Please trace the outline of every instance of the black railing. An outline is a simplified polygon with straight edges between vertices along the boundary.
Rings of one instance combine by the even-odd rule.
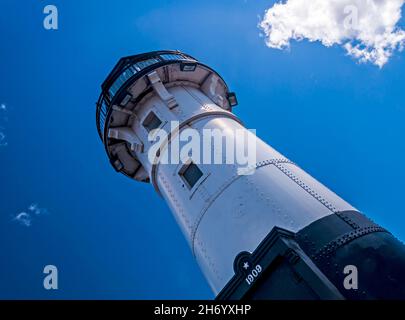
[[[115,104],[115,99],[119,96],[123,89],[144,75],[146,72],[162,65],[179,62],[196,62],[197,60],[190,56],[178,51],[157,51],[153,52],[127,57],[121,59],[106,79],[102,86],[102,92],[97,103],[96,114],[96,119],[97,129],[100,137],[104,142],[105,126],[111,112],[111,106]]]

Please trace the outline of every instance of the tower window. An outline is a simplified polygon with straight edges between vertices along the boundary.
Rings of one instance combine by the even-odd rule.
[[[183,167],[179,173],[179,174],[182,178],[187,184],[190,188],[193,188],[198,181],[203,175],[203,172],[198,168],[199,167],[192,162]]]
[[[162,123],[162,121],[152,112],[150,112],[143,122],[143,125],[148,132],[149,132],[160,127]]]

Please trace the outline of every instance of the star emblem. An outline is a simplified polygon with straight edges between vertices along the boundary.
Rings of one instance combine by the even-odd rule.
[[[243,264],[243,268],[246,270],[250,267],[248,262],[246,262]]]

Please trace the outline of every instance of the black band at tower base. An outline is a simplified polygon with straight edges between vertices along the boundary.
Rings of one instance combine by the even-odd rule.
[[[288,300],[339,299],[361,300],[368,299],[405,299],[405,246],[387,231],[374,223],[362,214],[355,211],[346,211],[327,216],[314,222],[297,233],[292,232],[279,228],[274,228],[253,253],[243,252],[236,257],[234,265],[235,275],[216,298],[222,300],[256,299],[284,299]]]

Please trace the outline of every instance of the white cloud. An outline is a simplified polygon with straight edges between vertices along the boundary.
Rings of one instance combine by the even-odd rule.
[[[0,147],[6,147],[8,143],[7,144],[6,137],[6,136],[4,132],[2,131],[0,131]],[[1,128],[0,126],[0,130],[3,130],[2,126]]]
[[[346,50],[347,54],[357,59],[362,63],[369,62],[382,68],[396,50],[402,51],[405,43],[405,31],[397,26],[401,16],[401,9],[405,0],[287,0],[277,3],[266,11],[264,18],[259,25],[266,35],[266,43],[269,48],[284,49],[289,48],[290,40],[300,41],[306,39],[312,42],[317,40],[327,47],[335,45],[340,45]]]
[[[5,122],[7,121],[7,117],[6,114],[7,108],[6,104],[2,103],[0,105],[0,123]],[[6,135],[4,131],[5,130],[4,127],[0,126],[0,147],[4,147],[7,146]]]
[[[13,220],[17,221],[18,222],[22,225],[27,227],[31,226],[32,219],[30,215],[25,212],[21,212],[15,216]]]
[[[18,222],[22,225],[28,227],[30,227],[35,216],[44,215],[44,214],[48,214],[48,210],[44,208],[40,208],[37,203],[34,203],[29,206],[27,211],[24,211],[19,213],[13,217],[13,220]]]
[[[43,208],[39,208],[38,204],[36,203],[32,203],[34,204],[31,204],[28,208],[29,211],[36,215],[41,215],[46,214],[48,213],[47,209]]]

